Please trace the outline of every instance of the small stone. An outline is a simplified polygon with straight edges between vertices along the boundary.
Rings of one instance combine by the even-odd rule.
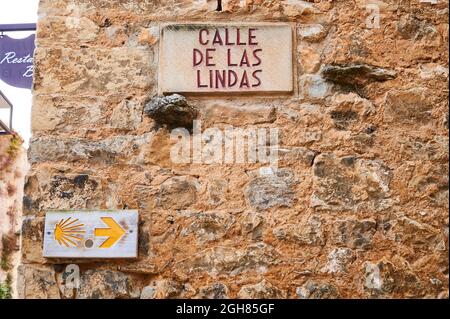
[[[156,207],[161,207],[165,209],[185,209],[196,202],[197,198],[197,191],[199,187],[198,181],[194,178],[182,176],[177,176],[169,179],[162,184],[157,194],[156,203]]]
[[[150,286],[147,286],[143,288],[141,292],[140,299],[154,299],[155,295],[155,291],[154,287]]]
[[[326,241],[324,233],[322,229],[322,222],[320,218],[316,216],[311,216],[305,222],[303,221],[298,224],[288,224],[276,227],[272,232],[276,238],[280,240],[284,240],[294,242],[300,245],[304,245],[321,246],[325,245],[325,241]]]
[[[322,25],[318,24],[312,24],[310,25],[303,25],[298,29],[298,33],[300,37],[300,39],[310,42],[317,42],[321,41],[324,37],[326,37],[327,33],[325,29]]]
[[[320,154],[315,158],[313,168],[314,178],[313,193],[311,197],[311,206],[320,209],[345,210],[354,210],[371,209],[375,211],[385,209],[391,206],[392,202],[389,198],[389,186],[392,179],[392,173],[390,169],[385,166],[383,162],[376,160],[355,159],[349,162],[348,157],[338,158],[332,154]]]
[[[280,170],[274,175],[267,175],[253,179],[245,188],[245,195],[248,202],[252,207],[258,210],[266,210],[273,207],[288,207],[292,206],[294,198],[293,197],[294,194],[292,188],[292,172],[289,170]]]
[[[346,219],[344,220],[339,220],[333,224],[332,236],[332,240],[334,244],[345,245],[350,248],[355,249],[359,249],[366,250],[372,248],[372,238],[376,230],[377,224],[375,220],[371,219],[358,220],[356,219]]]
[[[299,84],[301,92],[303,99],[307,99],[313,102],[318,102],[322,101],[331,94],[331,85],[325,81],[323,77],[319,75],[306,74],[299,78]]]
[[[181,283],[171,280],[163,279],[152,282],[152,285],[146,286],[148,293],[152,288],[153,292],[151,299],[168,299],[181,298],[183,293],[183,286]]]
[[[54,271],[46,268],[39,268],[29,265],[21,265],[18,269],[18,281],[17,286],[18,294],[20,299],[61,299],[60,294],[56,280]]]
[[[395,273],[395,269],[393,264],[385,261],[381,261],[375,264],[370,262],[366,263],[364,267],[365,278],[364,287],[373,294],[381,294],[388,293],[392,292],[396,284]]]
[[[262,242],[258,242],[242,248],[222,245],[206,250],[201,254],[193,256],[182,265],[187,273],[198,272],[203,273],[207,273],[211,276],[216,276],[219,274],[228,274],[232,276],[247,272],[256,273],[265,273],[271,265],[275,265],[279,263],[279,253],[273,247]]]
[[[320,53],[315,49],[308,47],[304,47],[306,48],[301,48],[299,52],[299,62],[302,74],[303,73],[304,74],[317,72],[320,68],[322,58]]]
[[[243,299],[282,299],[286,298],[286,293],[280,289],[276,287],[269,282],[264,279],[264,280],[256,284],[252,285],[248,285],[241,288],[237,295],[238,298]]]
[[[420,20],[416,17],[411,15],[402,15],[397,25],[397,31],[403,39],[409,39],[418,40],[426,36],[438,34],[438,32],[435,27],[431,24],[425,21]]]
[[[348,270],[348,266],[356,259],[355,255],[351,249],[347,248],[335,248],[329,253],[328,257],[328,261],[326,265],[322,270],[322,272],[330,273],[334,274],[339,273],[346,273]]]
[[[296,292],[299,299],[336,299],[340,297],[338,290],[334,285],[327,283],[318,282],[314,281],[309,281],[301,287],[297,287]]]
[[[169,96],[152,98],[146,105],[144,109],[145,114],[146,114],[160,124],[164,124],[170,127],[182,127],[191,128],[193,125],[193,120],[198,116],[198,111],[195,107],[188,103],[187,99],[185,97],[178,94],[174,94]]]
[[[181,235],[186,236],[193,233],[196,237],[199,243],[202,244],[208,242],[217,240],[225,236],[231,227],[234,222],[234,218],[231,214],[224,212],[201,212],[199,213],[194,213],[193,215],[194,221],[190,225],[185,228],[181,229]]]
[[[387,122],[391,122],[395,121],[407,124],[412,124],[416,125],[419,124],[423,125],[431,120],[431,112],[433,109],[434,105],[431,99],[433,94],[427,89],[418,87],[406,90],[400,90],[394,89],[387,92],[384,101],[384,120]]]
[[[228,299],[228,295],[229,291],[227,286],[225,284],[221,283],[215,283],[209,286],[205,286],[200,288],[198,293],[195,297],[195,298],[204,299]]]
[[[361,120],[369,115],[374,113],[375,108],[372,102],[368,100],[361,97],[354,93],[342,94],[340,93],[335,95],[331,98],[331,102],[330,115],[335,124],[336,128],[341,130],[348,129],[353,124],[357,123]]]
[[[88,270],[83,273],[80,279],[80,287],[77,294],[77,299],[128,299],[133,297],[133,292],[130,280],[124,273],[110,270]]]
[[[115,128],[132,130],[136,128],[138,124],[142,121],[142,110],[137,102],[126,99],[121,102],[114,108],[111,116],[110,123],[111,127]]]

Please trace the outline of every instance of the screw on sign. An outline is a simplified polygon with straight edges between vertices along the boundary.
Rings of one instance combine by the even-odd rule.
[[[120,210],[118,211],[52,211],[46,213],[44,240],[44,257],[51,258],[137,258],[138,211],[132,210]]]

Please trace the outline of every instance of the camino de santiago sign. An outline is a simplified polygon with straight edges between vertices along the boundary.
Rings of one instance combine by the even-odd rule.
[[[293,30],[291,25],[287,23],[245,23],[233,24],[217,23],[215,24],[171,24],[163,27],[161,33],[159,91],[165,93],[288,93],[293,91]]]
[[[4,35],[0,37],[0,80],[12,86],[20,88],[31,89],[33,76],[33,55],[35,47],[35,35],[30,35],[29,37],[22,39],[15,39]]]
[[[43,256],[49,258],[137,258],[138,230],[138,212],[134,210],[108,210],[106,211],[52,211],[46,213],[45,222]]]

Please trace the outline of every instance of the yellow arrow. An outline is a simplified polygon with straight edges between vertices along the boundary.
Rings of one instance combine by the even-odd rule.
[[[101,217],[102,221],[110,228],[96,228],[94,231],[94,235],[97,237],[110,237],[104,241],[99,247],[102,248],[109,248],[113,246],[125,233],[125,230],[118,224],[116,222],[113,218],[109,217]]]

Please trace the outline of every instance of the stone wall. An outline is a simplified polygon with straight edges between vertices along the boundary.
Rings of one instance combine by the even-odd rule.
[[[328,298],[448,298],[448,1],[440,0],[436,5],[417,1],[341,1],[223,0],[223,12],[216,11],[217,1],[159,0],[40,0],[32,120],[33,137],[29,152],[30,171],[25,187],[22,250],[19,289],[22,298]],[[204,128],[230,125],[243,128],[280,128],[280,168],[270,174],[260,174],[261,164],[174,164],[170,158],[170,129],[157,124],[143,112],[146,103],[157,94],[159,27],[166,22],[206,22],[277,21],[292,22],[295,29],[295,93],[287,96],[244,96],[186,97],[197,109]],[[139,258],[135,260],[58,260],[42,258],[44,212],[49,209],[125,209],[140,210]],[[79,291],[67,290],[62,284],[66,264],[77,263],[82,271]],[[379,28],[371,27],[367,4],[376,4],[381,12]]]
[[[16,272],[20,257],[19,251],[20,245],[20,230],[24,181],[25,175],[27,171],[26,155],[22,146],[22,141],[20,137],[16,135],[0,135],[0,299],[5,298],[12,297],[16,295],[13,284],[16,280]]]

